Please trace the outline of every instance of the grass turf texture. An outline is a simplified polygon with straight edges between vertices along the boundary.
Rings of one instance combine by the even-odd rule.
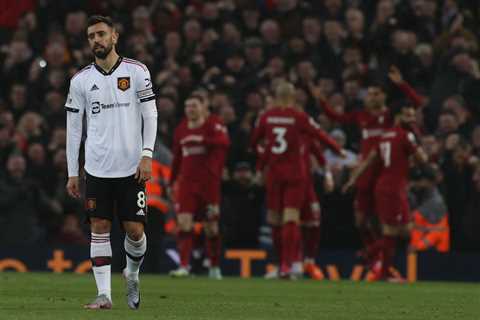
[[[140,310],[132,311],[126,307],[124,283],[119,274],[115,274],[112,281],[114,309],[95,311],[82,309],[82,305],[92,299],[96,292],[92,275],[37,273],[0,273],[0,320],[19,319],[51,319],[55,320],[66,319],[209,319],[276,319],[367,319],[371,320],[380,319],[437,319],[480,319],[480,284],[442,283],[420,283],[409,285],[374,283],[333,282],[329,281],[317,282],[306,280],[292,282],[286,281],[269,281],[261,279],[244,280],[236,278],[228,278],[221,281],[213,281],[205,278],[175,279],[154,275],[142,275],[141,280],[142,305]]]

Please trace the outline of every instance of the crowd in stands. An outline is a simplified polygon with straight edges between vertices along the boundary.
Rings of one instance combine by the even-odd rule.
[[[321,89],[338,113],[348,112],[362,107],[366,88],[372,81],[385,83],[389,106],[407,102],[401,91],[387,79],[390,66],[397,66],[404,79],[424,97],[424,106],[417,112],[418,141],[426,149],[435,172],[433,181],[446,202],[453,250],[480,250],[480,164],[480,70],[479,66],[480,4],[466,0],[205,0],[139,1],[115,0],[83,1],[26,0],[8,1],[0,13],[0,201],[0,244],[27,245],[38,243],[89,244],[83,229],[83,204],[66,195],[65,118],[64,105],[71,75],[94,60],[85,35],[87,17],[93,13],[111,16],[120,35],[117,51],[123,56],[139,60],[148,66],[156,89],[159,125],[157,139],[164,147],[161,152],[168,153],[174,129],[183,114],[183,101],[194,89],[202,88],[209,91],[211,110],[222,118],[228,128],[232,143],[225,172],[222,229],[227,246],[256,247],[261,238],[263,191],[254,181],[255,158],[248,148],[248,141],[257,116],[265,107],[271,94],[272,83],[283,77],[296,85],[298,103],[349,151],[347,159],[339,159],[327,152],[325,156],[337,183],[335,192],[320,195],[323,208],[322,247],[350,248],[358,246],[352,210],[352,196],[339,191],[357,160],[360,133],[350,126],[332,122],[322,111],[311,93],[312,86]],[[422,192],[413,188],[412,202],[421,203]],[[321,169],[317,175],[321,181]]]

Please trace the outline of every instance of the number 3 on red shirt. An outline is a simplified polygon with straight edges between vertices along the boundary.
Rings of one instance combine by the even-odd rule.
[[[281,127],[275,127],[273,128],[273,132],[275,135],[275,145],[272,146],[271,151],[275,154],[280,154],[286,151],[286,150],[288,146],[287,142],[285,139],[285,135],[287,131],[287,128]]]

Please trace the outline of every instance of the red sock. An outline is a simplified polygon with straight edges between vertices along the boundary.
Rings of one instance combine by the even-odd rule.
[[[300,243],[300,232],[298,224],[293,222],[289,222],[284,224],[282,228],[282,258],[281,265],[290,268],[292,264],[298,256],[298,252],[297,252],[300,248],[299,241]]]
[[[207,254],[210,260],[210,265],[213,267],[218,267],[219,265],[220,256],[221,252],[221,244],[220,237],[221,236],[217,235],[212,237],[208,237],[206,241],[207,249]]]
[[[188,267],[190,263],[190,258],[192,250],[193,238],[193,234],[192,232],[188,232],[180,231],[177,238],[177,246],[179,251],[180,257],[180,263],[182,267]]]
[[[396,238],[392,236],[383,236],[383,248],[382,253],[383,251],[382,260],[382,277],[386,279],[389,275],[389,270],[392,265],[396,247]]]
[[[319,226],[315,226],[313,227],[305,227],[303,230],[304,238],[304,242],[303,246],[305,258],[315,259],[318,253],[319,244],[320,238],[320,228]]]
[[[277,255],[278,262],[280,263],[282,260],[281,256],[282,254],[282,249],[281,245],[282,241],[282,227],[280,226],[272,226],[272,234],[273,246],[275,251]]]

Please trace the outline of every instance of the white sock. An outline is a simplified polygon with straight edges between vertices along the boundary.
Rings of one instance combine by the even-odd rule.
[[[110,233],[106,233],[102,234],[91,233],[91,239],[90,254],[92,261],[92,267],[98,291],[98,295],[106,295],[111,301],[111,263],[112,251],[110,241]]]
[[[125,238],[124,245],[126,253],[126,264],[127,276],[133,279],[138,280],[139,270],[144,258],[145,253],[147,248],[147,241],[146,236],[144,233],[139,241],[135,241],[129,238],[128,235]]]

